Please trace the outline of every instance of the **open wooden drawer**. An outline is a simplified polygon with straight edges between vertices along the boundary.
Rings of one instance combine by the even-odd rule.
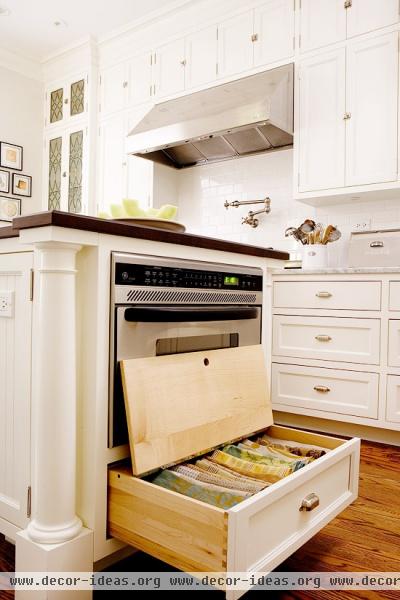
[[[344,440],[273,425],[262,348],[253,346],[232,349],[127,361],[123,366],[124,385],[132,459],[132,464],[112,466],[109,471],[108,524],[110,534],[180,569],[191,572],[265,572],[273,569],[324,526],[357,497],[358,484],[359,439]],[[180,462],[231,440],[236,440],[260,431],[266,431],[273,437],[325,447],[330,450],[326,455],[241,502],[228,511],[158,486],[138,477],[163,465]],[[311,494],[317,495],[319,503],[310,510],[301,510],[302,502]],[[231,599],[239,597],[245,592],[237,590],[229,593]]]

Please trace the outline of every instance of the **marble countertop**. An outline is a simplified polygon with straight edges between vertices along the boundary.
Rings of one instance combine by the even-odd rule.
[[[341,267],[343,268],[331,268],[309,269],[274,269],[272,272],[273,275],[280,275],[284,276],[291,275],[306,275],[343,274],[373,274],[396,273],[400,273],[400,267],[365,267],[347,268]]]

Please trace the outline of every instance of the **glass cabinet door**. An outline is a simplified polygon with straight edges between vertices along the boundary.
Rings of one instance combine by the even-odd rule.
[[[50,92],[50,124],[52,124],[61,121],[63,118],[64,91],[62,87]]]
[[[70,84],[70,116],[75,116],[83,113],[85,105],[85,79],[81,79]]]
[[[82,209],[83,170],[83,141],[84,135],[82,130],[80,130],[69,134],[69,175],[68,198],[68,211],[74,213],[80,213]]]
[[[61,206],[61,180],[62,158],[63,140],[62,136],[60,136],[49,140],[49,154],[48,161],[49,159],[48,180],[48,210],[60,210]]]

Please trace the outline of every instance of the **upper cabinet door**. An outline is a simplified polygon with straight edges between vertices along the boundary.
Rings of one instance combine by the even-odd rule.
[[[346,39],[346,10],[344,7],[344,0],[301,0],[300,35],[300,49],[302,52],[328,45]]]
[[[127,93],[128,83],[126,63],[120,63],[112,67],[103,70],[100,76],[100,111],[102,117],[113,113],[125,108],[127,100]]]
[[[48,87],[46,93],[46,126],[58,126],[71,123],[75,120],[83,116],[87,111],[87,87],[88,79],[87,75],[81,75],[60,83]]]
[[[253,10],[252,10],[234,17],[223,22],[218,26],[218,77],[223,78],[248,70],[253,67],[254,51],[253,47],[254,45],[252,38],[253,34]]]
[[[299,150],[299,192],[341,187],[345,184],[345,175],[344,151],[345,147],[345,121],[343,120],[345,111],[345,52],[344,48],[315,56],[302,62],[300,69]]]
[[[398,90],[398,33],[394,32],[365,40],[355,41],[348,46],[347,63],[347,94],[346,109],[350,117],[346,122],[347,155],[346,166],[346,184],[351,185],[377,183],[397,180]]]
[[[294,55],[294,4],[293,0],[270,0],[269,2],[255,9],[254,20],[254,32],[256,37],[254,45],[254,65],[259,66],[288,58]]]
[[[217,45],[217,41],[218,31],[217,26],[212,26],[194,33],[186,37],[186,50],[185,55],[186,59],[185,82],[186,89],[188,89],[204,85],[213,81],[216,79],[217,54],[218,50]]]
[[[155,90],[155,95],[159,98],[176,94],[183,91],[185,86],[185,43],[183,38],[161,46],[157,49],[155,55],[155,69],[156,73]]]
[[[144,103],[151,100],[152,92],[152,73],[153,53],[149,52],[137,56],[130,60],[128,68],[129,69],[128,104],[130,107],[138,104]]]
[[[351,37],[387,26],[398,22],[399,18],[399,0],[352,0],[352,4],[347,11],[347,37]]]

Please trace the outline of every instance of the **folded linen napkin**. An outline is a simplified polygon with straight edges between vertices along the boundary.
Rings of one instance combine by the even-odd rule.
[[[244,460],[264,464],[264,465],[279,466],[283,465],[288,466],[289,472],[294,472],[307,464],[301,459],[294,461],[288,462],[282,458],[271,458],[270,456],[266,456],[256,450],[238,447],[233,445],[228,445],[221,450],[231,455]]]
[[[162,471],[153,479],[152,483],[168,489],[224,509],[230,508],[250,496],[252,494],[237,490],[231,492],[225,488],[211,484],[206,484],[167,469]]]
[[[272,445],[274,448],[288,451],[299,456],[303,456],[316,459],[326,454],[329,450],[325,448],[313,445],[297,442],[275,438],[264,433],[263,436],[256,441],[261,444]]]
[[[238,478],[232,479],[226,477],[226,476],[204,471],[192,465],[181,465],[171,468],[171,470],[180,474],[188,476],[196,480],[206,483],[210,483],[216,485],[235,491],[237,490],[246,492],[253,494],[267,486],[264,485],[260,486],[252,482],[248,483],[243,479]]]
[[[257,478],[257,479],[273,483],[290,474],[292,471],[291,467],[287,465],[282,465],[278,466],[274,465],[268,465],[235,457],[228,453],[216,449],[210,457],[210,460],[222,465],[228,467],[234,471]]]
[[[233,471],[227,467],[221,465],[204,458],[196,461],[196,468],[211,473],[220,474],[227,478],[232,479],[236,481],[244,481],[257,487],[257,491],[259,491],[270,485],[270,483],[255,478],[248,475],[240,474]]]

